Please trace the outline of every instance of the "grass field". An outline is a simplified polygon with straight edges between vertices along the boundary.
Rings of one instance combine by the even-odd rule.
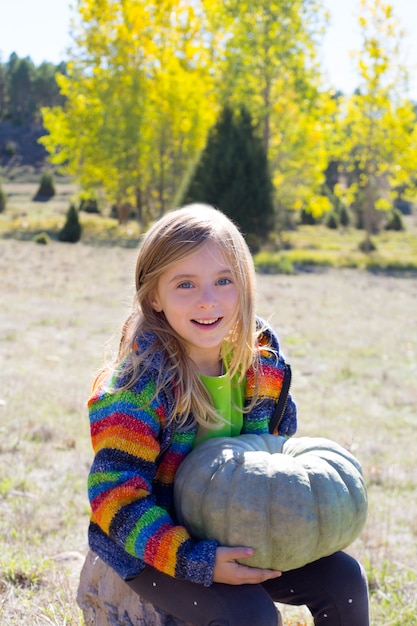
[[[75,602],[78,575],[87,547],[88,504],[86,496],[86,476],[92,458],[85,403],[95,370],[100,366],[105,349],[114,345],[132,295],[135,249],[55,243],[46,246],[5,238],[0,241],[0,537],[0,623],[7,625],[79,625],[83,623]],[[417,275],[392,275],[349,269],[318,269],[293,275],[258,275],[258,312],[271,321],[280,335],[282,346],[293,368],[293,394],[299,406],[299,435],[328,436],[351,450],[362,463],[369,492],[369,517],[365,530],[350,549],[365,565],[369,574],[373,626],[405,626],[417,623],[417,467],[415,449],[417,418]],[[287,626],[311,624],[306,610],[282,608]]]

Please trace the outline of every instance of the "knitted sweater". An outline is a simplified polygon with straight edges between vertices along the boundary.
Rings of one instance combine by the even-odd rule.
[[[191,538],[186,529],[176,522],[173,506],[173,484],[177,468],[192,447],[197,431],[197,424],[191,415],[183,429],[177,429],[174,423],[164,426],[174,402],[174,393],[171,388],[162,390],[150,403],[156,386],[150,369],[130,389],[108,392],[105,385],[95,391],[88,402],[94,458],[88,480],[88,492],[92,511],[89,529],[89,544],[92,550],[126,580],[140,573],[147,564],[169,575],[205,585],[212,583],[217,542],[211,540],[197,541]],[[242,433],[267,433],[271,416],[281,391],[286,364],[284,360],[262,350],[263,339],[259,347],[260,352],[259,399],[249,413],[244,413]],[[290,436],[296,431],[296,408],[290,394],[278,430],[278,434]],[[246,406],[254,394],[254,373],[251,367],[246,374]],[[137,339],[138,350],[146,349],[155,339],[150,332]],[[268,328],[264,338],[279,353],[279,344],[276,335]],[[157,372],[164,356],[156,351],[152,357],[152,366]]]

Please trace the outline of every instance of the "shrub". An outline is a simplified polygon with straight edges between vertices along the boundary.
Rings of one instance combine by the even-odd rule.
[[[66,217],[66,221],[62,229],[58,234],[59,241],[71,243],[75,243],[79,241],[81,237],[82,229],[79,219],[78,212],[74,204],[71,204],[67,212]]]
[[[0,213],[4,212],[6,207],[7,198],[6,194],[0,185]]]
[[[53,173],[49,171],[44,171],[42,174],[39,185],[39,187],[35,195],[35,200],[37,199],[50,198],[54,196],[56,192]]]
[[[348,209],[345,205],[341,205],[339,212],[339,215],[340,225],[344,227],[350,226],[349,225],[351,221],[351,217],[350,213]]]
[[[11,157],[16,155],[17,153],[17,146],[15,142],[11,140],[9,140],[6,144],[4,148],[4,152],[6,156]]]
[[[327,227],[327,228],[337,230],[339,226],[339,220],[338,216],[335,211],[330,211],[326,217],[325,223]]]
[[[360,242],[358,247],[360,251],[365,252],[363,253],[368,254],[372,252],[375,252],[377,248],[371,238],[366,238],[366,239],[361,242]]]
[[[405,229],[401,213],[399,209],[395,208],[390,212],[385,228],[387,230],[402,231]]]
[[[261,274],[287,274],[289,275],[294,273],[294,267],[291,261],[284,256],[270,253],[268,252],[261,252],[254,257],[255,270]]]
[[[41,245],[48,245],[51,241],[51,240],[48,234],[44,232],[35,235],[33,239],[34,242]]]
[[[79,210],[87,213],[94,214],[98,214],[100,213],[100,209],[99,209],[97,200],[92,198],[88,198],[80,200]]]
[[[312,213],[308,211],[304,208],[303,207],[300,213],[300,224],[303,225],[314,225],[318,223],[318,220],[314,217]]]

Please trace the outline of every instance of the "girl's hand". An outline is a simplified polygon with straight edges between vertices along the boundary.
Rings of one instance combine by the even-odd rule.
[[[236,585],[245,584],[259,584],[269,579],[281,576],[281,572],[275,570],[255,568],[237,563],[235,559],[249,557],[253,555],[253,549],[242,547],[219,547],[216,551],[215,563],[213,577],[214,582]]]

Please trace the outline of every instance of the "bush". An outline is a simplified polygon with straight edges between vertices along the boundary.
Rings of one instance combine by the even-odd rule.
[[[16,155],[17,153],[17,146],[14,141],[9,140],[6,144],[4,148],[4,152],[6,156],[11,157]]]
[[[56,192],[53,173],[49,171],[43,172],[40,180],[39,187],[35,195],[35,200],[40,200],[44,198],[50,198],[54,196]]]
[[[261,274],[294,274],[294,267],[291,261],[284,256],[270,253],[268,252],[261,252],[254,257],[255,268],[257,272]]]
[[[6,194],[2,188],[0,186],[0,213],[4,212],[6,207],[7,198]]]
[[[359,243],[358,247],[360,251],[365,253],[366,254],[377,251],[377,247],[372,240],[373,239],[367,238],[366,239]]]
[[[339,215],[340,225],[344,227],[348,227],[351,221],[351,217],[350,213],[348,209],[345,205],[342,205],[339,211]]]
[[[314,217],[312,213],[308,211],[304,208],[303,207],[300,213],[300,224],[303,225],[316,225],[319,221]]]
[[[390,213],[385,228],[386,230],[401,231],[405,229],[403,221],[401,212],[398,208],[394,208]]]
[[[78,212],[75,206],[71,204],[67,212],[66,218],[66,222],[61,230],[58,234],[59,241],[71,243],[75,243],[79,241],[81,237],[82,229],[79,219]]]
[[[339,226],[339,218],[335,211],[331,211],[327,214],[325,222],[327,228],[337,230]]]
[[[43,245],[48,245],[51,241],[51,240],[48,234],[44,232],[42,232],[34,236],[33,241],[38,244]]]
[[[80,201],[79,210],[87,213],[94,214],[100,214],[100,210],[98,206],[98,203],[96,199],[88,198],[87,199],[83,199]]]

